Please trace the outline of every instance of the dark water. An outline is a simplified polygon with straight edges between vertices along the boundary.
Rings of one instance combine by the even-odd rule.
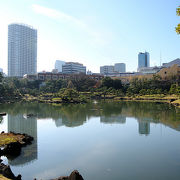
[[[180,114],[177,109],[166,104],[144,103],[129,102],[111,103],[99,102],[82,105],[54,106],[45,104],[27,103],[22,104],[18,103],[10,105],[0,105],[0,112],[7,112],[8,114],[2,121],[0,125],[0,130],[27,133],[35,138],[33,144],[24,148],[21,155],[14,159],[9,159],[3,158],[5,163],[9,163],[13,171],[16,175],[21,173],[24,180],[31,180],[35,177],[39,179],[49,179],[69,174],[72,170],[77,169],[81,173],[85,180],[180,180]],[[27,118],[26,114],[33,114],[33,117]]]

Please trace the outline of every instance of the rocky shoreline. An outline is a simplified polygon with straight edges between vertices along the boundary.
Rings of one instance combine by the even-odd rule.
[[[26,134],[15,133],[13,132],[7,133],[1,132],[0,137],[0,157],[2,156],[6,156],[7,158],[16,157],[20,155],[21,153],[21,148],[32,143],[33,139],[34,138]],[[9,165],[5,165],[0,158],[0,179],[5,180],[21,180],[22,178],[22,176],[20,174],[16,176],[13,173]],[[77,170],[75,170],[68,176],[63,176],[52,180],[84,180],[83,178]],[[35,180],[37,180],[36,178]]]
[[[33,139],[34,138],[26,134],[14,133],[13,132],[7,133],[1,132],[0,137],[0,158],[1,156],[5,156],[8,158],[20,156],[22,147],[26,146],[27,145],[32,143]],[[21,180],[21,175],[15,176],[11,170],[10,166],[3,164],[1,158],[0,160],[0,175],[2,176],[0,179],[8,179],[6,178],[13,180]]]

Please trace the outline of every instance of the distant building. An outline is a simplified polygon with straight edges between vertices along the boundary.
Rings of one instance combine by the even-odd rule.
[[[81,73],[86,74],[86,67],[79,63],[75,62],[67,62],[63,65],[62,66],[62,73],[67,74],[80,74]]]
[[[126,67],[125,63],[116,63],[114,66],[114,70],[115,72],[124,73],[126,72]]]
[[[87,75],[92,75],[93,74],[89,69],[87,72]]]
[[[65,61],[57,60],[56,59],[55,65],[55,69],[59,70],[58,71],[58,72],[62,72],[62,66],[65,65]]]
[[[38,73],[34,75],[24,75],[24,77],[22,78],[28,79],[30,81],[38,80],[43,81],[51,80],[66,79],[72,79],[70,80],[75,79],[80,79],[84,78],[84,77],[88,79],[92,79],[96,81],[102,80],[104,77],[104,76],[100,74],[96,74],[94,73],[90,75],[86,75],[81,73],[79,74],[69,74],[59,73],[45,72],[42,72]]]
[[[58,73],[58,69],[54,69],[53,68],[52,73]]]
[[[3,69],[1,67],[0,69],[0,73],[3,73]]]
[[[100,74],[104,75],[113,74],[114,72],[114,66],[109,66],[105,65],[107,66],[101,66],[100,69]]]
[[[179,66],[180,66],[180,59],[178,58],[168,63],[163,63],[163,65],[161,66],[166,67],[170,67],[176,64]]]
[[[163,68],[156,74],[160,75],[163,79],[166,78],[164,79],[170,78],[174,76],[180,77],[180,66],[179,66],[176,64],[175,64],[170,67]]]
[[[143,67],[138,69],[139,72],[143,74],[155,74],[161,70],[162,68],[163,67],[159,67],[155,66],[156,67]]]
[[[32,28],[32,27],[27,25],[21,24],[10,24],[8,27],[8,76],[12,76],[21,77],[26,74],[35,74],[37,71],[37,30]]]
[[[150,56],[148,52],[142,53],[141,51],[138,55],[138,70],[143,67],[149,67],[150,65]]]

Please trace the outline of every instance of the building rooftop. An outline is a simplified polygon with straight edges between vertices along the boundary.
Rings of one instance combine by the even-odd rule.
[[[36,30],[33,26],[27,24],[21,23],[11,23],[10,25],[9,23],[9,27],[11,25],[17,25],[27,27],[31,29]]]

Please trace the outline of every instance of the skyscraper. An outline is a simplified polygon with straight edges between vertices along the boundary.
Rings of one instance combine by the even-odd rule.
[[[144,67],[149,67],[150,65],[150,56],[148,52],[142,53],[141,51],[138,55],[138,69]]]
[[[55,69],[59,70],[58,71],[58,72],[62,72],[62,66],[65,65],[65,61],[57,60],[56,59],[55,65]]]
[[[10,24],[8,27],[8,76],[12,76],[21,77],[26,74],[35,74],[37,71],[37,30],[32,28],[32,27],[27,25],[21,24]]]

